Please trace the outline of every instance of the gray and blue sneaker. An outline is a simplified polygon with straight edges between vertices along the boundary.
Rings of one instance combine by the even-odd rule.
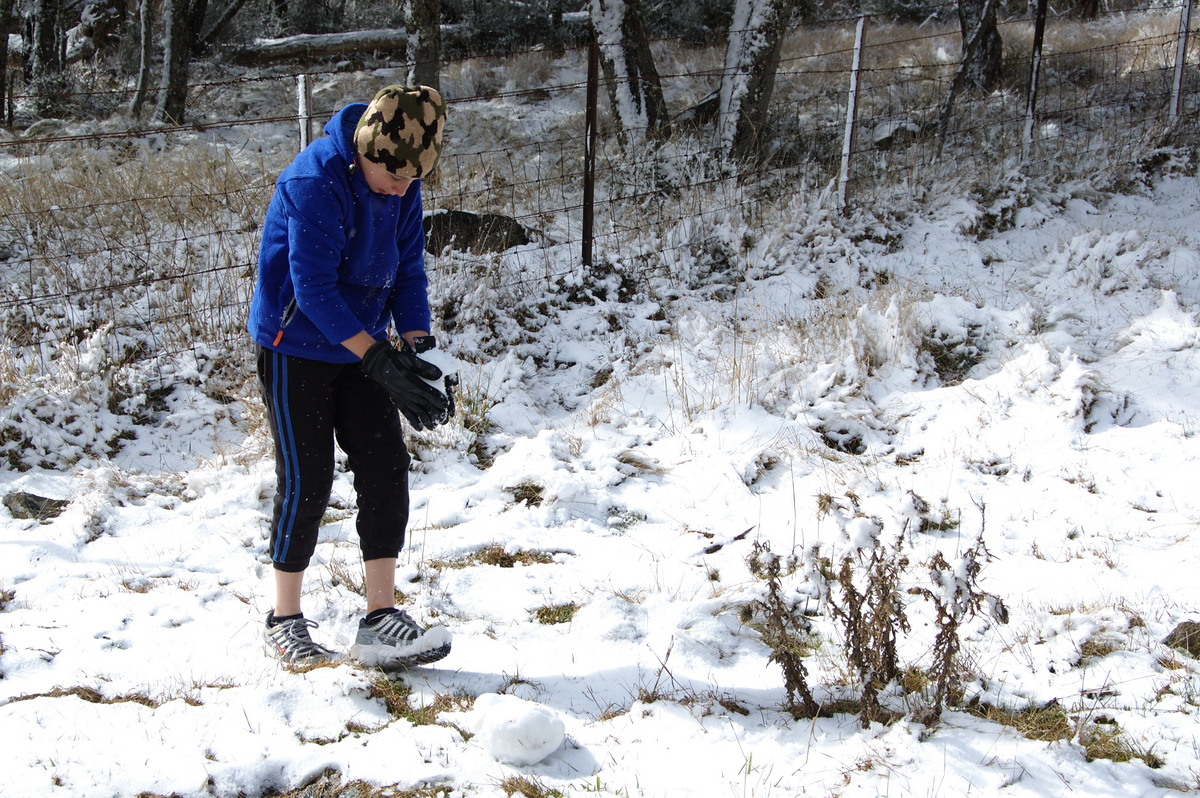
[[[264,639],[268,649],[275,657],[288,664],[302,666],[322,665],[336,661],[336,656],[333,651],[314,642],[310,637],[309,628],[316,628],[318,624],[301,616],[290,616],[281,620],[268,613]]]
[[[360,621],[355,643],[350,650],[350,657],[361,664],[386,670],[402,669],[438,661],[449,654],[451,647],[451,635],[448,629],[441,625],[425,628],[416,623],[406,612],[393,608],[374,612]]]

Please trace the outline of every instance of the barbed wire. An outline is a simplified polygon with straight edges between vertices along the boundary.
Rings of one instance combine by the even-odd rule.
[[[252,175],[246,182],[214,190],[203,187],[92,200],[79,196],[12,203],[0,213],[0,267],[8,277],[0,303],[0,325],[9,339],[33,350],[79,341],[98,314],[76,313],[86,324],[44,316],[46,307],[85,303],[94,298],[140,304],[123,323],[143,329],[162,327],[159,356],[191,351],[173,338],[172,327],[203,326],[206,338],[227,343],[238,338],[249,292],[258,219],[248,200],[273,188],[273,176]],[[843,151],[844,92],[852,49],[801,24],[779,65],[777,82],[791,82],[804,96],[797,100],[782,92],[772,108],[777,118],[794,120],[796,135],[813,148],[806,157],[746,164],[725,160],[724,146],[707,135],[691,133],[652,143],[649,130],[619,130],[628,142],[647,142],[634,160],[619,140],[615,122],[608,121],[597,169],[595,242],[602,262],[626,257],[641,262],[646,274],[668,272],[674,263],[713,253],[740,258],[739,247],[712,230],[681,231],[685,224],[752,215],[762,198],[747,187],[753,179],[778,185],[797,173],[816,185],[831,183],[839,157],[861,161],[863,187],[883,183],[889,178],[876,141],[867,135]],[[438,179],[426,184],[427,209],[502,210],[527,229],[562,227],[538,246],[572,249],[583,243],[583,132],[447,152]],[[1178,34],[1134,30],[1127,38],[1044,53],[1051,74],[1042,76],[1063,94],[1044,117],[1068,119],[1082,130],[1119,114],[1129,119],[1128,140],[1111,145],[1134,153],[1145,122],[1159,120],[1168,97],[1161,79]],[[934,42],[957,41],[957,26],[949,21],[939,29],[914,29],[900,36],[892,25],[885,41],[866,41],[860,103],[868,108],[857,124],[863,129],[894,116],[885,109],[901,109],[905,118],[934,118],[960,65],[942,56],[911,58],[899,65],[879,61],[890,47],[905,47],[918,54]],[[221,132],[262,129],[274,135],[303,121],[298,113],[269,113],[237,118],[0,139],[0,155],[17,164],[61,147],[87,147],[125,139],[159,139],[163,144]],[[971,142],[1017,129],[1024,120],[1025,107],[1002,94],[961,98],[952,129],[919,132],[910,157],[932,164],[946,138]],[[247,205],[220,222],[191,217],[179,235],[125,237],[90,228],[93,219],[123,208],[185,203]],[[586,80],[569,76],[561,82],[486,92],[477,89],[449,99],[452,104],[578,102],[582,112]],[[254,86],[278,86],[292,92],[298,77],[329,79],[371,71],[330,68],[197,81],[189,89],[216,98]],[[516,266],[493,277],[496,289],[513,291],[538,283],[549,286],[583,268],[576,259],[557,257],[562,267],[525,271]],[[1105,95],[1053,75],[1056,59],[1079,59],[1093,64]],[[661,84],[720,82],[728,72],[724,67],[660,73]],[[54,277],[95,261],[108,261],[109,280],[98,269],[86,285]],[[204,306],[179,309],[159,296],[186,289],[208,294]],[[129,96],[128,87],[69,94],[73,99]],[[433,256],[428,270],[434,275],[452,274],[457,259]],[[1029,155],[1030,168],[1055,168],[1055,157]],[[821,21],[825,30],[857,21],[859,14]],[[167,257],[181,247],[198,249],[178,263]],[[563,57],[583,63],[582,49],[569,47]],[[1019,72],[1018,55],[1009,52],[1007,70]],[[1004,27],[1028,24],[1027,17],[999,21]],[[1195,123],[1194,103],[1184,111],[1185,124]],[[46,98],[26,92],[13,98],[22,102]],[[680,46],[680,39],[659,40],[655,47]],[[1017,150],[1014,137],[1003,146]]]

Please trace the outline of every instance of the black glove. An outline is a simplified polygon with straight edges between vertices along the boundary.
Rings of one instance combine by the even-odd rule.
[[[456,411],[453,388],[459,384],[459,374],[445,374],[443,383],[444,387],[443,391],[447,400],[446,421],[452,418]],[[435,335],[415,336],[412,341],[413,348],[418,355],[436,347],[437,343]],[[419,358],[419,362],[436,370],[437,367]]]
[[[452,411],[452,405],[448,393],[444,394],[424,381],[441,379],[442,371],[434,365],[417,357],[415,352],[406,346],[398,351],[386,340],[381,340],[372,345],[363,357],[361,366],[366,374],[384,387],[394,403],[415,430],[432,429],[448,420]]]

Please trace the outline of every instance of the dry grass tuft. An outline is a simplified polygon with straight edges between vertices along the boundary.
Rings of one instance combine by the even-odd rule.
[[[458,728],[451,724],[439,723],[437,718],[444,712],[464,712],[470,710],[474,702],[474,697],[463,694],[449,693],[437,694],[432,702],[415,707],[412,703],[413,690],[402,679],[390,677],[382,671],[375,671],[367,691],[368,697],[383,701],[387,712],[394,717],[406,720],[415,726],[440,725]],[[465,738],[469,736],[459,730]]]
[[[555,789],[548,787],[535,777],[520,775],[510,775],[497,782],[497,787],[508,796],[520,795],[524,798],[562,798],[563,793]]]
[[[1044,742],[1049,742],[1071,738],[1074,733],[1072,722],[1064,709],[1055,702],[1042,707],[1032,707],[1020,710],[1012,710],[987,704],[975,702],[964,708],[975,716],[1013,728],[1027,739]]]
[[[9,703],[46,698],[53,698],[74,697],[89,703],[107,705],[126,703],[133,703],[153,709],[157,708],[173,698],[155,699],[143,693],[132,692],[110,697],[104,695],[94,688],[83,686],[57,687],[43,693],[21,695],[9,699]],[[202,703],[193,696],[183,694],[182,699],[191,706],[198,706]]]
[[[554,562],[554,555],[548,552],[521,550],[509,551],[503,544],[495,543],[483,547],[468,555],[451,560],[437,560],[429,562],[431,567],[437,569],[460,569],[478,565],[486,565],[503,568],[512,568],[518,565],[550,564]]]
[[[1116,723],[1104,723],[1094,722],[1086,726],[1080,734],[1080,741],[1089,762],[1102,759],[1118,762],[1127,762],[1137,758],[1153,769],[1161,768],[1165,763],[1162,758],[1128,738]]]
[[[548,605],[537,608],[534,612],[534,616],[538,623],[546,625],[569,623],[573,618],[579,607],[577,603],[564,603],[566,604]]]
[[[525,481],[509,489],[517,503],[524,504],[529,507],[536,507],[541,505],[543,500],[544,486],[532,481]]]

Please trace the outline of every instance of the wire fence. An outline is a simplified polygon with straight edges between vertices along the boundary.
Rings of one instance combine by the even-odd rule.
[[[878,214],[927,194],[955,185],[998,207],[989,224],[1002,224],[1020,180],[1069,180],[1105,171],[1114,185],[1155,161],[1190,153],[1195,143],[1198,78],[1194,43],[1177,71],[1181,11],[1175,8],[1081,20],[1049,20],[1041,56],[1036,120],[1027,115],[1033,19],[1002,21],[1005,54],[1000,88],[985,95],[962,94],[946,114],[961,48],[957,26],[902,26],[866,17],[856,56],[856,18],[797,28],[785,40],[761,157],[750,163],[725,157],[707,121],[677,124],[665,142],[639,143],[637,131],[620,131],[601,102],[594,196],[585,195],[586,48],[471,59],[444,65],[443,88],[451,103],[450,143],[437,176],[425,185],[426,209],[504,214],[531,234],[519,257],[453,248],[432,253],[428,264],[436,287],[451,293],[473,274],[482,275],[517,305],[534,301],[537,286],[596,292],[601,283],[624,295],[654,276],[696,287],[753,272],[743,231],[802,208]],[[270,69],[249,77],[217,63],[190,86],[191,124],[168,126],[99,121],[84,124],[45,120],[0,139],[0,270],[0,325],[6,345],[0,364],[11,397],[21,382],[50,377],[68,352],[105,342],[104,363],[115,372],[145,358],[169,359],[199,351],[245,352],[244,317],[254,274],[258,227],[276,175],[295,152],[305,122],[301,109],[322,120],[402,73],[385,65],[312,71]],[[664,92],[678,121],[689,118],[721,84],[724,49],[655,41]],[[119,106],[126,94],[97,73],[69,100],[79,106]],[[444,324],[453,324],[455,296],[437,296]]]

